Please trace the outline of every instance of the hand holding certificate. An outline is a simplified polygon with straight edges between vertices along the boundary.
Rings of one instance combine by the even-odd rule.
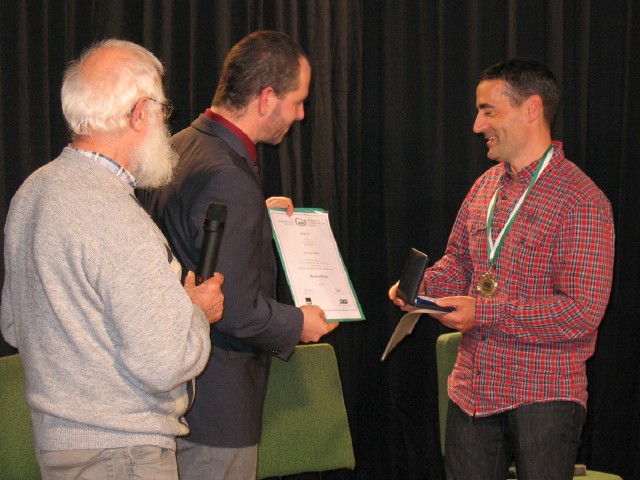
[[[273,233],[290,289],[296,306],[317,305],[323,309],[328,321],[347,321],[364,320],[364,316],[340,254],[331,229],[327,212],[315,209],[296,209],[290,218],[283,209],[269,209]]]

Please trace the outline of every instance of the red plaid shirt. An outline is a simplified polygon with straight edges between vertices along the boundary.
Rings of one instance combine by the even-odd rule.
[[[594,352],[598,326],[604,314],[610,292],[614,259],[614,224],[609,201],[593,182],[573,163],[565,159],[561,143],[554,142],[553,157],[526,199],[506,238],[492,270],[498,281],[498,290],[494,298],[477,298],[475,328],[464,335],[455,367],[449,379],[449,397],[469,415],[486,416],[535,402],[564,400],[578,402],[586,408],[587,394],[586,361]],[[477,295],[476,288],[480,277],[488,269],[486,227],[487,209],[496,189],[500,187],[491,230],[495,241],[515,204],[526,189],[538,164],[538,160],[514,177],[507,164],[500,164],[490,169],[477,180],[463,202],[451,233],[445,255],[424,274],[426,293],[434,296]]]

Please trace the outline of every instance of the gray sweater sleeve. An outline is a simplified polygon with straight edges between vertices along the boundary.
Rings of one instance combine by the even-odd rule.
[[[140,242],[130,253],[130,257],[117,263],[108,279],[102,279],[100,284],[104,285],[103,296],[112,321],[111,334],[118,344],[117,354],[124,368],[123,373],[141,388],[150,392],[168,391],[192,378],[203,369],[207,362],[210,348],[209,325],[201,309],[193,305],[173,271],[168,270],[166,264],[158,262],[158,258],[168,257],[163,244],[159,246],[153,242]]]

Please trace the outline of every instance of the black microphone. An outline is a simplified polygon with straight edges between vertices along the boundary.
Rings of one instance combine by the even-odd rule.
[[[204,235],[200,251],[200,256],[196,272],[196,285],[199,285],[207,279],[214,275],[215,268],[226,217],[227,207],[223,204],[212,202],[208,208],[203,225]]]

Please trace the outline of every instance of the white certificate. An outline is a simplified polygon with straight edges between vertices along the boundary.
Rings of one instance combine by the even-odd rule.
[[[290,218],[284,209],[269,209],[274,238],[292,294],[295,306],[316,305],[323,309],[328,320],[339,321],[364,320],[364,316],[340,254],[331,229],[327,212],[315,209],[296,209]]]

